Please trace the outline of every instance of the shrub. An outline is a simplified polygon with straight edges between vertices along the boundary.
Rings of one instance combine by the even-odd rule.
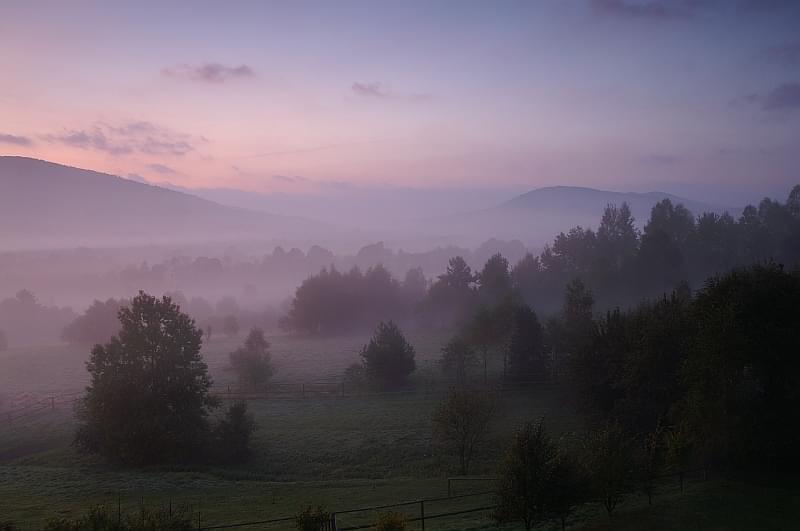
[[[188,512],[185,508],[180,508],[169,510],[165,508],[151,509],[143,507],[134,513],[127,513],[123,515],[118,515],[116,510],[110,511],[104,506],[96,506],[89,509],[86,514],[73,520],[64,518],[52,519],[45,525],[43,531],[191,531],[193,527]]]
[[[310,505],[301,512],[294,516],[295,524],[295,528],[299,531],[319,531],[323,530],[330,520],[330,513],[322,506],[317,506],[315,507]]]
[[[240,385],[249,390],[254,390],[264,387],[274,374],[274,369],[271,363],[270,346],[269,342],[265,339],[263,330],[259,328],[252,328],[243,346],[229,354],[231,366],[237,374]]]
[[[227,464],[240,463],[247,461],[251,454],[250,441],[252,434],[255,430],[256,426],[253,416],[249,413],[245,402],[237,402],[229,407],[224,417],[214,427],[212,433],[212,452],[216,461]]]
[[[403,514],[395,512],[388,512],[380,515],[372,531],[404,531],[406,528],[407,520]]]

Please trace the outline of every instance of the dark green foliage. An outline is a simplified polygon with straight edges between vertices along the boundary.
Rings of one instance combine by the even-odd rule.
[[[413,347],[408,343],[403,334],[396,324],[390,321],[380,323],[368,344],[363,347],[361,354],[367,377],[370,381],[377,383],[381,388],[396,388],[405,384],[408,376],[415,370],[415,352]]]
[[[566,473],[565,463],[562,462],[557,448],[545,430],[543,420],[534,423],[528,422],[516,433],[504,460],[501,465],[497,485],[497,507],[494,517],[501,523],[516,521],[522,521],[526,530],[558,513],[564,514],[568,511],[567,507],[572,505],[571,496],[567,491],[567,478],[563,476],[556,479],[557,474]]]
[[[449,327],[464,322],[470,314],[474,306],[475,292],[473,285],[476,279],[470,268],[460,255],[450,259],[446,272],[437,279],[429,289],[426,307],[427,318],[441,327]]]
[[[683,369],[683,382],[686,387],[685,416],[697,448],[706,459],[715,458],[759,474],[789,476],[800,471],[795,453],[800,444],[800,432],[793,421],[800,406],[800,273],[786,273],[779,265],[770,264],[736,270],[724,276],[712,278],[697,296],[692,310],[698,331]]]
[[[590,432],[584,441],[583,456],[583,462],[593,496],[601,501],[609,516],[623,499],[625,493],[630,491],[634,483],[635,474],[633,457],[634,453],[634,442],[617,423],[609,423],[604,426]]]
[[[332,267],[306,279],[296,291],[288,314],[282,321],[281,326],[288,330],[313,334],[331,334],[371,328],[383,320],[403,320],[411,317],[420,305],[427,283],[421,270],[409,271],[403,284],[399,282],[380,264],[363,273],[356,267],[343,274]]]
[[[322,506],[309,506],[302,511],[294,516],[295,524],[295,528],[299,531],[322,531],[327,528],[327,525],[330,520],[330,513]]]
[[[473,457],[483,443],[497,412],[497,405],[495,399],[487,393],[461,388],[453,388],[433,414],[434,434],[439,441],[448,451],[457,455],[459,462],[459,473],[463,475],[468,474]]]
[[[85,515],[73,520],[63,519],[53,519],[46,524],[43,531],[190,531],[194,529],[188,513],[184,508],[159,508],[154,510],[143,507],[132,513],[118,514],[117,510],[110,510],[104,506],[94,506]]]
[[[549,361],[544,349],[542,328],[535,313],[528,306],[523,306],[516,309],[513,316],[512,329],[508,349],[509,378],[520,380],[546,380],[549,376]]]
[[[406,529],[407,521],[405,515],[397,512],[387,512],[380,515],[376,523],[372,528],[372,531],[403,531]]]
[[[253,328],[245,341],[244,345],[229,355],[231,366],[236,373],[241,386],[248,390],[256,390],[263,389],[272,377],[275,371],[271,363],[270,344],[265,338],[263,329]]]
[[[76,444],[85,451],[100,454],[110,459],[133,465],[184,461],[196,455],[207,439],[209,410],[218,404],[209,394],[211,382],[200,353],[202,332],[196,328],[194,322],[166,297],[159,299],[141,292],[127,307],[121,309],[119,315],[121,330],[108,344],[94,346],[87,366],[91,380],[79,411],[80,423],[76,436]]]
[[[212,443],[211,450],[214,461],[225,464],[236,464],[246,462],[251,454],[250,442],[252,434],[256,430],[256,425],[253,416],[249,413],[245,402],[237,402],[229,407],[224,416],[212,429],[211,438]]]
[[[458,386],[465,385],[470,372],[477,364],[478,360],[475,352],[469,343],[462,336],[455,336],[446,344],[442,347],[440,365],[444,374],[453,378]]]
[[[123,299],[119,300],[111,298],[106,301],[95,300],[85,313],[77,318],[62,331],[62,339],[70,343],[89,345],[100,343],[107,341],[119,331],[120,325],[118,317],[119,310],[129,302]]]

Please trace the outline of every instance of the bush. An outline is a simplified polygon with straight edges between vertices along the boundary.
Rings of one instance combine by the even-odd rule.
[[[330,521],[330,513],[322,506],[308,506],[301,512],[294,516],[295,524],[295,528],[299,531],[320,531],[326,528],[327,525]]]
[[[406,528],[407,520],[403,514],[395,512],[388,512],[380,515],[376,524],[372,529],[374,531],[404,531]]]
[[[225,415],[212,430],[212,452],[216,461],[226,464],[242,463],[248,460],[251,454],[250,441],[252,434],[255,430],[256,426],[253,416],[249,413],[245,402],[237,402],[229,407]]]
[[[269,342],[265,339],[263,330],[259,328],[253,328],[245,341],[244,345],[229,355],[231,366],[237,374],[240,385],[247,390],[256,390],[265,386],[275,372],[271,363],[270,346]]]

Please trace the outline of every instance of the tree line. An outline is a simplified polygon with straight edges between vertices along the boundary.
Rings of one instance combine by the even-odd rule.
[[[596,230],[579,227],[558,235],[538,256],[529,253],[512,266],[501,254],[490,257],[480,271],[473,271],[461,255],[451,258],[444,273],[431,280],[426,279],[420,270],[410,270],[402,282],[395,279],[381,265],[362,273],[356,266],[344,274],[332,267],[309,277],[298,288],[283,323],[284,328],[305,333],[334,333],[374,327],[379,321],[387,319],[422,326],[448,328],[462,324],[479,308],[515,298],[543,316],[552,316],[559,311],[566,286],[577,277],[592,291],[597,308],[602,310],[634,305],[642,299],[670,291],[682,282],[696,290],[706,278],[739,266],[770,260],[790,266],[800,263],[800,188],[800,184],[793,188],[785,203],[766,198],[757,206],[746,206],[738,220],[727,214],[704,213],[696,218],[683,206],[665,199],[654,205],[649,219],[639,232],[627,204],[607,206]]]

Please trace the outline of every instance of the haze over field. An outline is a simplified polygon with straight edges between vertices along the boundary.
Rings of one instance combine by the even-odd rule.
[[[334,531],[503,530],[774,530],[799,529],[800,293],[800,0],[495,0],[120,1],[0,0],[0,531]]]

